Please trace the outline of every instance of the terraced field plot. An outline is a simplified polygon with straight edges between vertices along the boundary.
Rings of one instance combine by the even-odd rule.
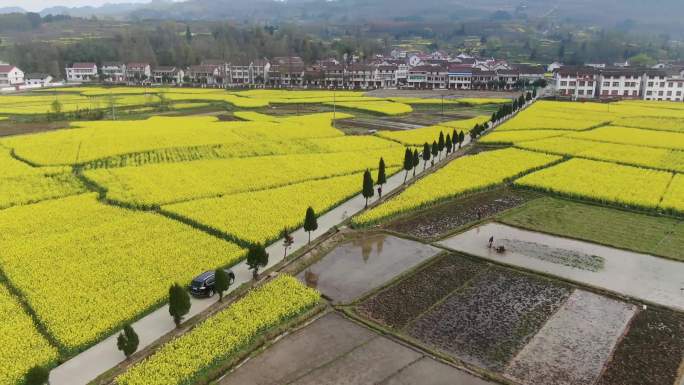
[[[237,246],[156,214],[131,211],[99,203],[93,193],[17,207],[0,211],[0,245],[4,251],[0,257],[0,266],[9,280],[20,290],[48,330],[67,351],[79,350],[106,335],[126,322],[165,300],[169,284],[175,282],[189,282],[198,272],[237,262],[245,252]]]
[[[513,149],[483,152],[476,155],[458,158],[444,167],[413,184],[394,198],[354,218],[353,223],[357,225],[369,225],[400,214],[425,207],[453,197],[499,185],[525,172],[545,166],[560,159],[556,156]]]

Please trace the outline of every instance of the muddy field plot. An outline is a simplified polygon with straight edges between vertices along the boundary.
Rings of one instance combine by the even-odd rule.
[[[638,313],[632,322],[628,331],[615,351],[612,360],[608,363],[603,375],[596,385],[677,385],[676,382],[679,368],[684,368],[684,315],[666,311],[645,310]]]
[[[437,255],[441,250],[435,247],[417,242],[383,234],[377,234],[365,238],[342,243],[321,259],[299,274],[298,278],[309,286],[316,288],[327,297],[337,303],[348,303],[377,287],[381,286],[406,271],[411,269]]]
[[[424,239],[436,239],[471,223],[494,216],[509,209],[514,208],[540,196],[531,192],[519,191],[505,188],[492,191],[485,192],[452,201],[420,212],[408,217],[402,218],[388,223],[382,228]]]
[[[546,280],[498,268],[492,268],[477,276],[464,288],[452,294],[426,314],[409,326],[408,333],[413,338],[465,361],[492,370],[501,371],[514,355],[523,347],[570,295],[571,289]]]
[[[361,304],[356,310],[361,315],[377,322],[396,329],[402,329],[412,320],[453,291],[462,286],[486,267],[484,265],[455,255],[443,255],[428,265],[405,279],[381,292],[374,295]],[[434,285],[437,281],[440,285]]]
[[[591,384],[595,383],[618,340],[636,311],[635,306],[577,289],[511,362],[505,371],[506,376],[521,384],[530,385],[560,385]]]

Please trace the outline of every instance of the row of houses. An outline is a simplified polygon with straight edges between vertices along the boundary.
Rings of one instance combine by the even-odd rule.
[[[25,74],[19,67],[12,65],[0,62],[0,90],[33,88],[46,86],[51,84],[53,80],[52,75],[41,73],[33,73]]]
[[[452,60],[442,59],[414,60],[412,66],[411,59],[380,58],[368,63],[343,64],[333,59],[324,60],[307,66],[300,57],[276,57],[271,60],[255,60],[248,63],[234,63],[222,61],[208,61],[182,69],[174,67],[153,67],[146,63],[103,63],[100,69],[95,63],[77,63],[65,69],[68,82],[83,82],[100,81],[108,83],[159,84],[179,85],[186,84],[222,87],[286,87],[365,89],[388,88],[437,89],[513,89],[526,82],[532,82],[543,78],[545,71],[542,66],[509,65],[499,61],[486,60],[482,61],[460,59]]]
[[[630,68],[626,67],[618,68],[585,66],[581,67],[562,67],[554,71],[554,80],[556,96],[575,99],[638,99],[664,101],[684,101],[684,67],[662,68],[657,69],[651,68]]]

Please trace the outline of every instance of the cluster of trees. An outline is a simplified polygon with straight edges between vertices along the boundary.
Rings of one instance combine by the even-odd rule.
[[[49,42],[41,39],[19,41],[0,47],[0,57],[18,66],[26,72],[40,72],[62,77],[64,68],[74,62],[94,62],[98,64],[109,61],[132,62],[148,62],[153,66],[170,66],[185,67],[198,64],[204,60],[225,60],[235,63],[246,63],[259,58],[281,56],[301,56],[307,64],[323,58],[334,57],[351,60],[353,53],[370,56],[383,50],[382,42],[369,37],[343,37],[336,39],[316,36],[300,26],[286,25],[278,28],[258,25],[237,26],[221,22],[197,22],[190,24],[171,22],[151,24],[139,23],[108,36],[84,39],[66,45],[58,40]]]

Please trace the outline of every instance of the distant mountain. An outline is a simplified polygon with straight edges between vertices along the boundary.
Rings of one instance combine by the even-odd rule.
[[[20,13],[24,13],[27,11],[20,7],[0,7],[0,14]]]
[[[681,26],[684,12],[684,0],[575,0],[571,1],[525,0],[309,0],[188,0],[184,1],[154,0],[149,3],[128,3],[108,4],[98,7],[54,7],[43,10],[41,14],[65,14],[78,17],[103,16],[141,20],[149,19],[164,20],[232,20],[262,22],[335,22],[360,24],[365,21],[390,20],[450,21],[486,17],[500,11],[518,16],[545,17],[610,26],[629,20],[639,24],[659,26],[665,24]]]

